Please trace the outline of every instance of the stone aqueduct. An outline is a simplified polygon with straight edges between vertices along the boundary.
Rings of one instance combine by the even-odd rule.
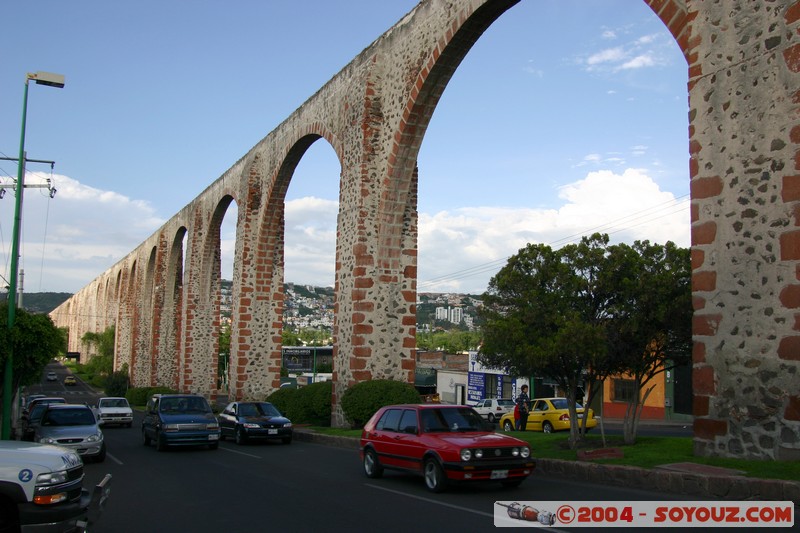
[[[262,397],[279,385],[283,291],[284,196],[296,165],[310,145],[322,137],[333,147],[341,164],[340,201],[336,249],[333,424],[345,423],[338,400],[349,385],[374,378],[414,380],[417,231],[417,155],[433,110],[454,70],[482,33],[499,15],[512,16],[516,0],[425,0],[365,50],[187,206],[137,248],[51,313],[56,325],[70,327],[70,349],[79,351],[82,333],[117,325],[116,368],[127,362],[135,386],[162,385],[214,397],[217,362],[220,261],[220,223],[231,200],[239,204],[233,282],[233,327],[231,343],[231,394],[238,398]],[[689,116],[688,142],[692,230],[695,454],[769,459],[800,459],[800,106],[800,2],[773,0],[645,0],[674,36],[687,61]]]

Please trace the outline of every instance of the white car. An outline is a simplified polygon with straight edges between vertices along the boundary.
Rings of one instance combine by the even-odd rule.
[[[474,406],[473,407],[478,413],[487,418],[489,422],[494,422],[499,420],[504,414],[513,412],[515,404],[513,400],[509,399],[484,399]]]
[[[47,381],[57,381],[58,379],[57,373],[53,371],[49,371],[46,377]]]
[[[103,397],[98,400],[97,409],[101,423],[105,426],[112,424],[124,425],[127,427],[132,427],[133,417],[132,410],[126,398],[122,397]]]

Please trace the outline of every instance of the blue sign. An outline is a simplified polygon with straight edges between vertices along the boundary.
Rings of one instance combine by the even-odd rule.
[[[485,398],[485,373],[468,372],[467,395],[467,399],[468,403],[475,403],[479,402]]]
[[[23,482],[28,482],[32,480],[33,476],[32,471],[29,469],[24,469],[19,472],[18,479]]]

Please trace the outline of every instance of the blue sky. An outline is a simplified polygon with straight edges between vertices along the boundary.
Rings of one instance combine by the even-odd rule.
[[[50,178],[58,192],[51,201],[41,189],[25,189],[21,254],[25,292],[77,291],[127,254],[214,181],[352,59],[417,4],[412,0],[172,1],[145,0],[132,2],[33,0],[4,6],[6,25],[0,48],[0,156],[17,157],[25,73],[43,70],[64,74],[65,89],[30,85],[26,141],[28,158],[57,161],[51,176],[49,165],[29,164],[27,184]],[[633,0],[522,0],[487,30],[460,65],[434,113],[419,155],[419,291],[482,293],[490,277],[527,242],[543,242],[557,247],[594,231],[607,231],[615,241],[651,240],[689,246],[688,108],[686,63],[671,35],[644,2]],[[333,285],[339,166],[331,147],[318,140],[300,161],[287,195],[286,282]],[[0,272],[8,280],[14,205],[13,194],[0,201]],[[223,229],[223,276],[230,278],[234,213],[229,211]],[[16,162],[0,160],[0,181],[9,185],[17,175]]]

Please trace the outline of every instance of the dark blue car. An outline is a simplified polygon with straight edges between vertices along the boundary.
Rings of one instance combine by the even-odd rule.
[[[286,444],[291,442],[293,433],[291,421],[282,415],[274,405],[268,402],[231,402],[219,415],[221,438],[229,436],[233,438],[237,444],[245,444],[249,439],[270,440],[280,440]]]
[[[156,394],[148,402],[142,424],[142,436],[144,445],[149,445],[153,440],[158,451],[163,451],[172,446],[189,446],[206,445],[211,449],[217,449],[220,436],[219,424],[204,396],[185,394]]]

